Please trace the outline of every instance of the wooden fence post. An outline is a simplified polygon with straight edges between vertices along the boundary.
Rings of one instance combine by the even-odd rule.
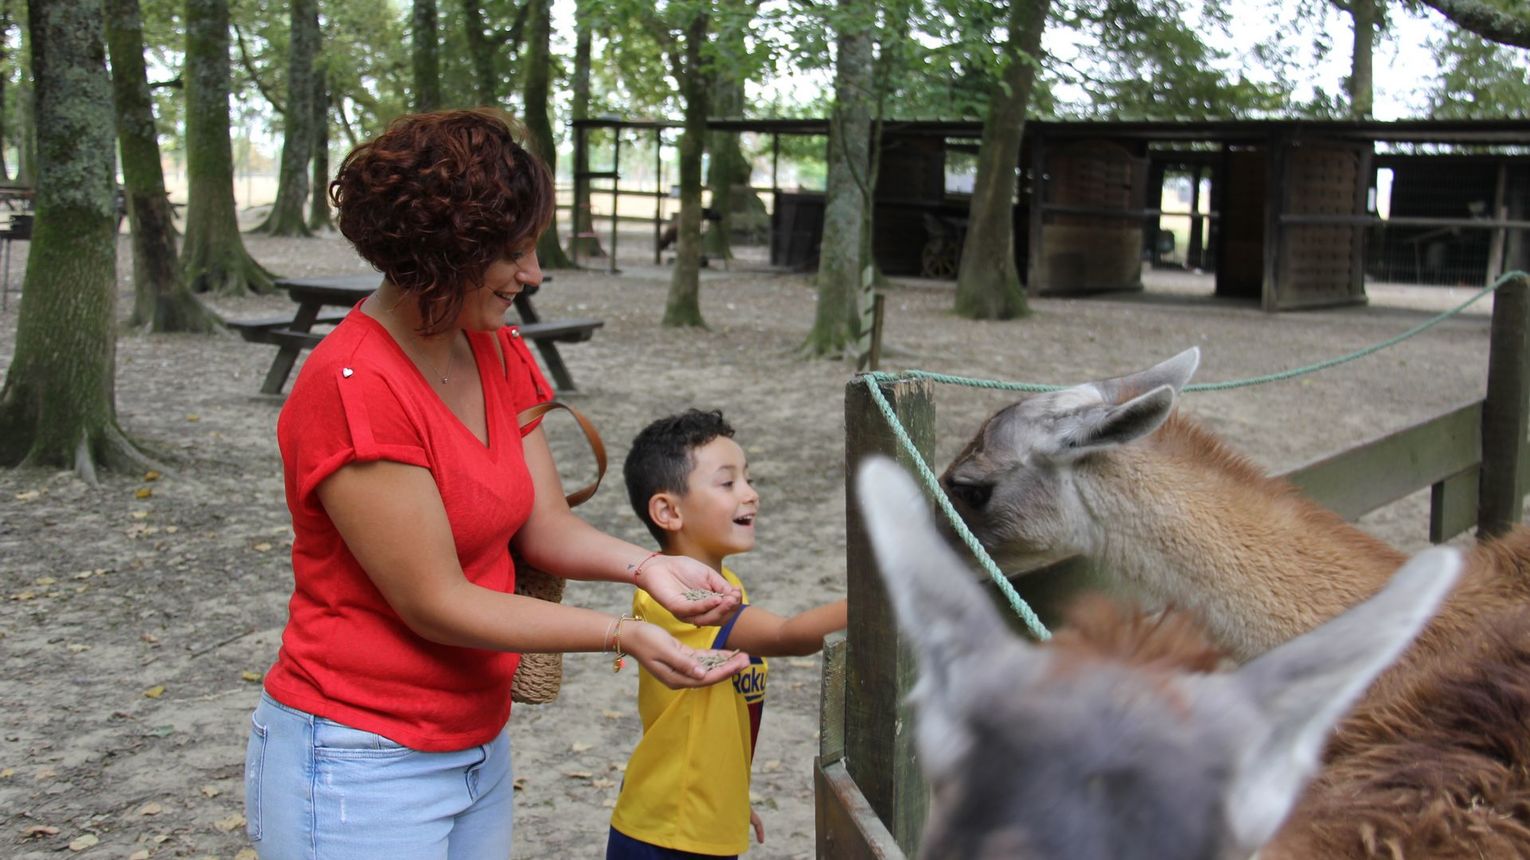
[[[1530,278],[1522,276],[1501,286],[1494,296],[1487,389],[1482,416],[1482,464],[1479,488],[1478,537],[1497,536],[1517,525],[1522,518],[1527,466],[1527,434],[1530,430]]]
[[[899,630],[876,566],[855,490],[857,467],[865,457],[876,454],[893,458],[907,467],[910,462],[861,377],[855,377],[846,387],[846,471],[847,486],[848,618],[844,714],[846,728],[843,747],[846,770],[906,855],[915,855],[928,803],[926,788],[915,755],[907,696],[915,679],[916,660],[906,639]],[[881,384],[880,390],[927,463],[933,455],[935,416],[932,382],[925,380],[908,380]]]

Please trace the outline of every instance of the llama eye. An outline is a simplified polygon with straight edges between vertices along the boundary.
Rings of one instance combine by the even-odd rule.
[[[984,507],[991,498],[993,488],[991,484],[974,484],[949,481],[946,486],[948,494],[965,505],[974,509]]]

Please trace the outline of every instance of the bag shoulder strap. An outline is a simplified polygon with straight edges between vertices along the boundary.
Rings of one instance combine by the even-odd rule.
[[[517,415],[517,424],[522,428],[552,411],[559,409],[567,411],[577,422],[584,434],[596,459],[597,467],[597,475],[590,484],[566,495],[567,504],[572,508],[586,501],[595,494],[606,472],[607,466],[607,455],[601,436],[589,419],[573,406],[561,401],[553,400],[540,403],[526,409]]]

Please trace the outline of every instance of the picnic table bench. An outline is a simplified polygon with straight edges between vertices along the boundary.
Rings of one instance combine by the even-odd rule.
[[[315,347],[325,335],[312,330],[315,326],[339,324],[354,305],[376,289],[380,277],[376,273],[352,276],[285,278],[274,281],[277,287],[286,290],[298,307],[294,314],[226,321],[227,325],[249,342],[274,345],[279,347],[260,390],[266,394],[280,394],[301,351]],[[605,321],[591,318],[576,318],[543,320],[530,301],[537,286],[526,286],[513,302],[521,322],[517,327],[521,337],[534,343],[558,390],[568,392],[578,389],[557,348],[557,344],[587,341]],[[344,310],[324,310],[336,307]]]

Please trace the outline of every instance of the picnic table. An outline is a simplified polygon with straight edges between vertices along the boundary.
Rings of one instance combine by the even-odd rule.
[[[282,278],[275,281],[277,287],[286,291],[298,307],[293,314],[254,319],[231,320],[226,323],[249,342],[275,345],[279,347],[260,389],[264,394],[280,394],[301,351],[315,347],[325,334],[312,329],[316,326],[329,326],[339,323],[354,305],[377,289],[380,276],[372,273],[351,276]],[[514,299],[514,307],[521,321],[517,328],[522,337],[534,343],[557,388],[565,392],[578,390],[558,351],[557,344],[586,341],[604,324],[603,320],[584,318],[543,320],[532,304],[531,297],[538,287],[528,286]]]

